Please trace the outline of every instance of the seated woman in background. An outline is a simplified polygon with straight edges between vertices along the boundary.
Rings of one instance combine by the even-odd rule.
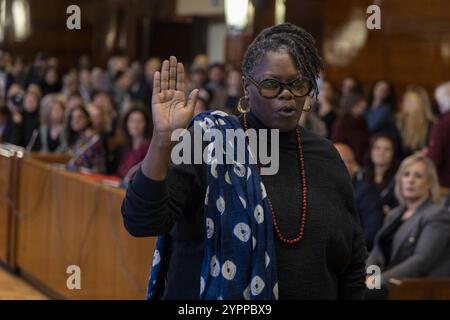
[[[331,139],[335,143],[342,143],[347,145],[351,148],[355,155],[355,158],[358,164],[362,163],[365,155],[367,152],[370,139],[366,121],[363,115],[366,105],[366,104],[363,94],[353,93],[349,93],[343,98],[341,108],[342,113],[333,125]]]
[[[19,117],[13,118],[20,136],[19,141],[19,145],[23,147],[28,147],[32,151],[38,151],[40,148],[40,140],[36,138],[38,133],[40,122],[39,115],[40,109],[39,111],[40,97],[36,93],[32,91],[28,91],[25,95],[23,101],[23,109],[22,113],[19,113]]]
[[[390,212],[375,239],[374,247],[366,263],[368,265],[378,265],[381,270],[381,279],[382,289],[386,289],[387,282],[393,278],[397,279],[417,277],[441,277],[450,276],[450,213],[441,205],[437,204],[440,197],[440,192],[436,170],[431,160],[424,156],[417,154],[404,159],[396,176],[396,183],[395,190],[401,205]],[[387,290],[369,290],[368,298],[385,294]]]
[[[94,96],[92,104],[96,106],[101,108],[105,114],[107,114],[110,120],[110,128],[111,132],[115,132],[118,126],[118,113],[114,104],[112,97],[106,92],[99,92],[94,95]]]
[[[104,109],[99,106],[92,104],[88,104],[87,109],[90,119],[92,128],[95,132],[103,137],[107,138],[111,133],[112,135],[111,128],[111,118],[105,113]]]
[[[398,131],[400,135],[401,149],[401,158],[404,158],[426,147],[431,129],[432,125],[437,121],[432,113],[430,100],[424,88],[417,86],[410,86],[404,94],[399,112],[396,117],[396,123]]]
[[[48,102],[49,106],[48,112],[44,118],[39,130],[39,135],[40,139],[41,147],[40,151],[45,152],[64,152],[67,146],[66,145],[63,136],[65,104],[61,100],[53,99]]]
[[[385,80],[378,80],[369,92],[368,101],[368,106],[365,111],[365,114],[370,134],[375,134],[381,132],[386,132],[394,138],[396,134],[395,123],[393,114],[395,107],[396,96],[393,86]]]
[[[85,108],[81,107],[76,107],[68,113],[66,128],[66,136],[69,152],[72,156],[72,161],[74,166],[87,168],[95,172],[104,173],[106,169],[106,155],[103,144],[99,136],[91,128],[89,114]]]
[[[370,144],[368,164],[362,171],[358,178],[373,184],[379,192],[385,213],[399,204],[394,193],[395,181],[394,177],[398,167],[398,158],[396,152],[396,147],[394,142],[390,136],[382,133],[380,133],[372,137]]]
[[[338,143],[334,145],[346,166],[352,180],[355,201],[357,212],[359,213],[361,226],[363,230],[364,237],[367,249],[369,253],[373,246],[373,242],[376,235],[380,228],[382,227],[385,215],[383,211],[381,199],[377,190],[374,185],[366,181],[357,179],[358,173],[361,170],[356,162],[353,151],[345,144]]]
[[[115,160],[109,144],[113,144],[114,136],[115,132],[112,131],[112,119],[110,115],[101,107],[94,104],[87,104],[87,110],[90,117],[91,127],[95,134],[99,136],[102,144],[105,151],[106,157],[106,174],[114,174],[115,170]]]
[[[150,116],[142,109],[138,108],[133,108],[128,111],[124,118],[122,131],[125,141],[119,166],[117,171],[117,175],[126,179],[131,177],[134,172],[133,167],[137,170],[138,166],[145,157],[150,144],[151,132]]]

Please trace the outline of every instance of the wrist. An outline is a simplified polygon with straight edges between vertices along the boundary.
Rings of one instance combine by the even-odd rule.
[[[177,141],[171,141],[171,133],[163,133],[154,131],[152,136],[151,145],[152,147],[162,151],[171,151],[176,142]]]

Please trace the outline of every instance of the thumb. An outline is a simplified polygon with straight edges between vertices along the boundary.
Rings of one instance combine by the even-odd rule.
[[[189,110],[194,110],[195,105],[197,101],[199,91],[198,89],[194,89],[190,94],[188,98],[187,105],[186,103],[186,108],[191,109]]]

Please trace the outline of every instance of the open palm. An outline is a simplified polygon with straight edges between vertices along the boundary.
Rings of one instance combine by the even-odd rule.
[[[194,108],[198,94],[197,88],[191,92],[187,101],[185,95],[185,78],[184,67],[182,63],[177,63],[177,58],[171,55],[170,60],[164,60],[161,71],[155,72],[153,82],[152,110],[154,130],[160,134],[169,135],[175,130],[179,128],[185,128],[193,116]]]

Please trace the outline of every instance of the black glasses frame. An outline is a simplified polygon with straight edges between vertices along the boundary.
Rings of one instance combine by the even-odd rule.
[[[248,78],[252,84],[253,84],[257,87],[259,94],[263,97],[271,99],[272,98],[276,98],[285,88],[289,90],[289,92],[296,97],[304,97],[310,94],[313,88],[313,85],[310,79],[306,78],[298,78],[290,82],[286,83],[284,83],[272,78],[265,79],[259,82],[250,76]],[[273,81],[275,81],[279,86],[278,92],[272,97],[264,96],[262,93],[261,87],[261,83],[268,80]],[[297,81],[299,81],[300,80],[308,82],[310,87],[307,93],[303,95],[296,95],[292,90],[292,84]]]

